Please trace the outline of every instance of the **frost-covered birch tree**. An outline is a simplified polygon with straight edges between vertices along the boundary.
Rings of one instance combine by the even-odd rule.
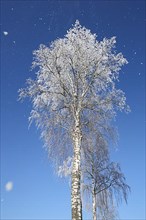
[[[49,154],[50,155],[54,154],[55,158],[62,158],[66,153],[66,157],[70,155],[73,156],[71,201],[72,207],[72,220],[82,220],[82,210],[80,186],[81,173],[80,169],[81,163],[81,154],[82,132],[86,123],[90,120],[89,116],[94,114],[98,118],[102,117],[103,113],[108,113],[115,114],[117,109],[121,110],[126,107],[126,99],[124,93],[115,87],[115,83],[119,76],[119,72],[122,66],[128,62],[126,60],[121,53],[116,53],[114,49],[116,41],[115,37],[108,39],[104,38],[102,41],[98,41],[96,34],[92,34],[89,30],[81,26],[77,20],[75,25],[69,30],[63,39],[57,39],[48,46],[42,45],[33,53],[34,57],[33,68],[37,68],[36,80],[28,79],[26,88],[20,90],[19,92],[20,98],[29,97],[32,103],[32,109],[30,119],[35,121],[36,126],[40,128],[42,137]]]
[[[88,134],[88,137],[85,137],[84,144],[83,160],[82,169],[83,174],[84,178],[84,185],[83,190],[91,194],[92,200],[92,206],[93,220],[101,219],[104,220],[112,220],[117,219],[117,211],[116,207],[119,201],[123,199],[127,202],[127,198],[130,187],[126,184],[126,180],[124,175],[121,170],[119,164],[114,162],[110,162],[109,151],[108,143],[103,135],[97,131],[93,133]]]

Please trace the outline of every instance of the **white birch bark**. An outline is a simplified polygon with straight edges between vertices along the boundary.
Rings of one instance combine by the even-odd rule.
[[[96,211],[97,213],[96,206],[96,195],[95,190],[94,186],[95,188],[94,183],[93,181],[92,186],[92,206],[93,216],[93,220],[97,220],[97,216]]]
[[[81,133],[80,126],[79,116],[77,115],[75,123],[75,127],[73,135],[74,147],[73,168],[72,166],[72,191],[71,195],[72,211],[72,220],[82,220],[82,208],[81,195],[80,188],[81,170],[80,166],[81,160],[81,141],[82,137]]]

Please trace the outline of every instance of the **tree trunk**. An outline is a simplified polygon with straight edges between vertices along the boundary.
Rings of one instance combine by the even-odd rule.
[[[80,187],[81,173],[80,167],[81,161],[81,141],[82,137],[80,127],[79,117],[78,116],[75,122],[75,126],[73,135],[74,149],[73,165],[72,172],[72,191],[71,195],[72,209],[72,220],[82,220],[82,210],[81,193]]]
[[[96,206],[96,195],[94,186],[94,182],[92,185],[92,206],[93,216],[93,220],[97,220],[97,214],[96,211],[97,213]]]

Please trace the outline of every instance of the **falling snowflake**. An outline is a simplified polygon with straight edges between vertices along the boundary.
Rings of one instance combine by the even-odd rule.
[[[10,181],[6,183],[5,187],[6,191],[11,191],[13,188],[13,182]]]
[[[3,33],[6,37],[8,34],[8,32],[7,31],[3,31]]]

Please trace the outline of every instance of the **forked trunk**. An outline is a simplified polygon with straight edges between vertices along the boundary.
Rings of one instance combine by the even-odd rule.
[[[82,206],[81,197],[80,186],[81,172],[80,168],[81,152],[81,141],[82,137],[80,128],[79,124],[79,120],[77,120],[75,124],[74,135],[73,133],[74,149],[73,167],[72,170],[72,191],[71,195],[72,211],[72,220],[82,220]]]
[[[96,195],[94,186],[94,182],[92,185],[92,206],[93,216],[93,220],[97,220],[97,214],[96,211],[97,213],[96,206]]]

